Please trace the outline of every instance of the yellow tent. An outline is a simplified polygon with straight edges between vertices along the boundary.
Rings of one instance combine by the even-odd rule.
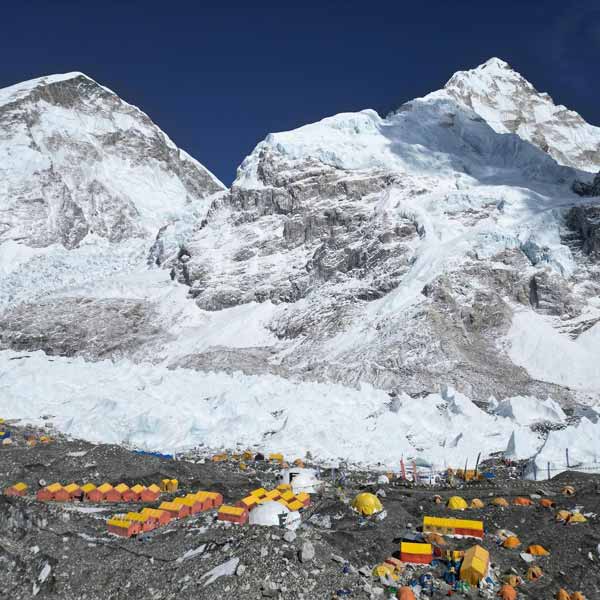
[[[514,574],[506,574],[508,575],[504,575],[502,579],[503,583],[507,584],[513,587],[516,587],[522,583],[522,581],[520,577]]]
[[[495,506],[502,507],[508,507],[509,505],[508,501],[504,498],[500,497],[497,497],[492,500],[491,504]]]
[[[465,581],[474,586],[478,585],[481,580],[486,576],[489,566],[489,553],[479,545],[475,545],[466,551],[464,557],[460,570],[460,579]]]
[[[517,536],[508,536],[504,541],[502,545],[504,548],[513,549],[518,547],[521,543]]]
[[[561,493],[564,495],[574,495],[575,493],[575,489],[573,486],[567,485],[561,490]]]
[[[447,506],[450,510],[464,510],[468,508],[467,502],[461,497],[458,496],[454,496],[448,499]]]
[[[527,549],[527,553],[532,555],[539,556],[545,556],[550,554],[550,552],[540,545],[530,545]]]
[[[484,504],[482,500],[478,498],[475,498],[471,500],[470,507],[472,509],[479,509],[484,508]]]
[[[378,497],[370,493],[359,493],[354,499],[352,503],[352,508],[357,512],[365,516],[369,516],[382,511],[383,507]]]
[[[542,569],[538,566],[533,566],[528,569],[527,572],[526,576],[529,581],[534,581],[540,578],[543,574]]]
[[[571,515],[570,511],[564,510],[559,510],[556,514],[556,518],[555,516],[556,521],[567,521],[570,519]]]
[[[569,523],[583,523],[587,522],[587,518],[582,514],[578,512],[573,512],[570,516],[568,520]]]

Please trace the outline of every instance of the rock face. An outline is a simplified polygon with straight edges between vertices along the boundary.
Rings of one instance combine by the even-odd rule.
[[[113,242],[154,234],[178,208],[223,189],[223,185],[201,165],[175,146],[163,132],[142,112],[81,73],[71,73],[29,81],[0,91],[0,241],[14,240],[34,247],[43,247],[57,243],[73,249],[90,233]]]
[[[581,246],[581,250],[593,260],[597,262],[600,260],[600,205],[590,205],[586,206],[578,206],[571,209],[567,215],[567,224],[577,235]]]
[[[583,197],[590,196],[600,196],[600,171],[591,183],[587,183],[578,181],[574,182],[573,188],[574,192]]]
[[[9,348],[28,351],[41,350],[50,355],[79,356],[95,360],[108,358],[119,359],[137,352],[165,332],[160,328],[151,305],[140,300],[74,298],[64,298],[59,301],[43,301],[32,304],[22,304],[0,315],[0,349]]]

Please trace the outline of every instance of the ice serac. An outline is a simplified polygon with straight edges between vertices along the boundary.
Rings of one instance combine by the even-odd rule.
[[[600,127],[591,126],[576,112],[554,102],[547,93],[540,92],[528,81],[505,62],[496,57],[474,69],[455,73],[445,86],[444,91],[479,114],[498,133],[515,133],[550,154],[558,163],[594,173],[600,169]]]
[[[201,199],[225,187],[200,164],[180,149],[141,111],[82,73],[70,73],[40,78],[0,90],[0,242],[10,240],[36,247],[44,247],[57,243],[73,249],[88,235],[93,234],[113,242],[156,234],[161,227],[187,204]]]

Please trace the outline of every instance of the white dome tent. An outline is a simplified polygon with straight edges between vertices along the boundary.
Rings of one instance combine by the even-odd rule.
[[[285,506],[279,502],[275,501],[270,501],[259,504],[251,511],[249,517],[249,521],[250,525],[270,526],[280,527],[294,530],[299,526],[301,519],[299,512],[295,511],[291,511]]]
[[[320,482],[314,469],[300,468],[290,468],[282,471],[280,476],[283,483],[291,485],[292,491],[296,494],[303,492],[310,493],[316,493],[320,485]]]

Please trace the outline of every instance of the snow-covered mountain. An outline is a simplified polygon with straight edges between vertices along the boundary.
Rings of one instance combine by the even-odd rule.
[[[314,449],[326,456],[344,454],[357,460],[378,445],[377,460],[388,460],[398,448],[427,460],[441,460],[440,448],[452,447],[461,458],[482,447],[488,452],[506,449],[521,457],[535,452],[545,441],[528,428],[539,403],[549,397],[565,407],[599,402],[600,374],[595,357],[600,350],[600,200],[592,195],[600,131],[559,108],[500,60],[494,59],[472,71],[457,73],[442,90],[407,103],[384,119],[372,110],[336,115],[291,131],[268,135],[242,163],[228,192],[199,165],[177,150],[144,115],[86,78],[70,90],[51,123],[71,121],[70,103],[83,115],[96,111],[111,117],[79,118],[62,150],[54,150],[55,125],[45,123],[47,99],[35,100],[44,152],[61,155],[59,163],[82,215],[56,229],[48,217],[42,245],[28,211],[21,223],[13,194],[0,194],[0,211],[8,205],[13,225],[0,248],[0,267],[8,274],[0,283],[0,348],[9,406],[29,419],[44,411],[55,414],[63,429],[92,431],[88,415],[122,413],[125,407],[114,395],[131,398],[131,413],[126,420],[93,422],[94,436],[166,447],[172,442],[232,445],[237,435],[241,443]],[[81,183],[93,170],[70,172],[84,158],[121,167],[101,170],[103,187],[112,191],[133,172],[127,194],[137,210],[128,212],[115,192],[107,216],[96,210]],[[38,400],[14,383],[41,371],[45,389],[54,390],[53,376],[71,385],[67,398]],[[112,128],[126,138],[121,111],[140,119],[131,145],[106,144],[97,129]],[[166,422],[146,412],[167,398],[186,409],[193,418]],[[45,97],[46,79],[0,92],[18,102],[29,95]],[[38,356],[19,367],[14,350],[80,357],[75,363]],[[472,403],[492,398],[511,410],[490,416]],[[28,186],[45,191],[47,170],[29,167]],[[27,160],[19,144],[7,179],[16,181]],[[114,376],[115,384],[92,390],[85,382]],[[91,156],[80,148],[99,137],[103,140]],[[166,196],[132,195],[147,185]],[[162,140],[168,156],[155,152],[155,139]],[[80,76],[68,76],[49,85],[77,82]],[[15,140],[9,135],[5,152],[14,152]],[[118,364],[84,362],[109,358]],[[51,198],[46,206],[68,206]],[[242,431],[238,422],[256,421]],[[63,208],[61,215],[80,214]]]
[[[145,114],[81,73],[69,73],[64,75],[45,77],[0,90],[0,241],[15,240],[36,247],[59,243],[68,248],[76,247],[90,233],[113,242],[153,234],[189,203],[200,200],[224,187],[210,172],[175,145]]]
[[[600,127],[591,126],[576,112],[561,105],[555,105],[549,94],[538,92],[533,85],[499,58],[493,58],[475,69],[455,73],[440,92],[433,95],[446,95],[454,98],[474,110],[498,133],[514,133],[549,153],[559,163],[587,171],[598,171],[600,167]]]

